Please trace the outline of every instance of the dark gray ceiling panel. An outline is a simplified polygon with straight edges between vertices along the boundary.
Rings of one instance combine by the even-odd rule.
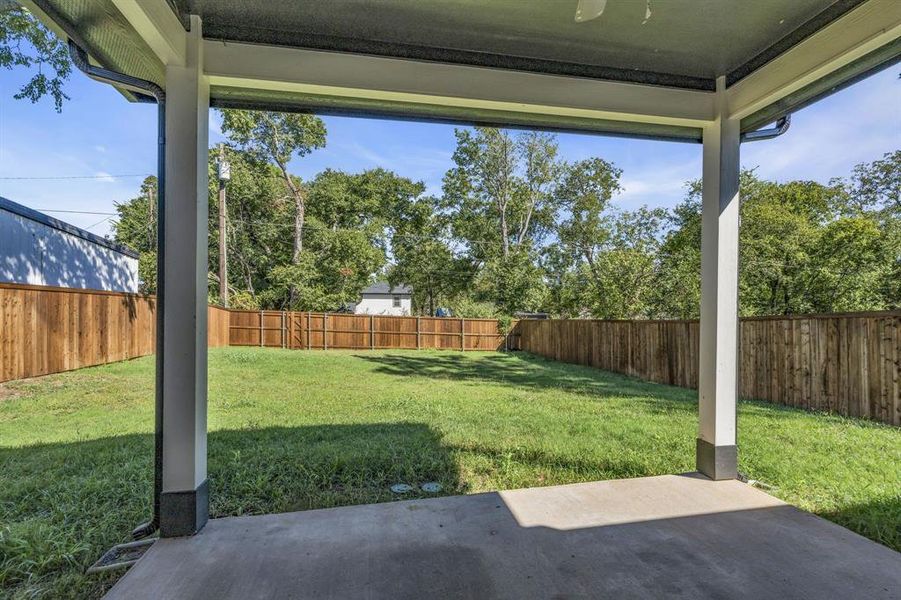
[[[300,0],[295,2],[263,0],[178,0],[181,11],[202,15],[205,38],[290,46],[533,71],[712,91],[716,76],[727,75],[735,82],[865,0],[609,0],[601,16],[582,24],[574,21],[578,0]]]

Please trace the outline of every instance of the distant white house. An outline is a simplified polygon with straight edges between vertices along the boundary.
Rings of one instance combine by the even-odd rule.
[[[354,307],[354,314],[389,315],[401,316],[410,315],[412,310],[411,289],[403,285],[392,287],[386,282],[378,282],[362,290],[362,298]]]
[[[138,254],[131,249],[4,198],[0,197],[0,282],[136,293],[138,289]]]

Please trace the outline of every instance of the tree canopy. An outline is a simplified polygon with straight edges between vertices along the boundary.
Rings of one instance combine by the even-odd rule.
[[[328,168],[306,182],[290,173],[290,162],[326,144],[325,125],[313,116],[225,111],[223,117],[233,175],[227,189],[227,240],[231,266],[227,283],[233,307],[336,310],[357,300],[362,289],[378,277],[413,288],[414,311],[431,315],[441,306],[465,316],[500,316],[522,311],[543,311],[562,317],[626,318],[697,318],[700,304],[701,181],[687,181],[685,199],[672,209],[640,207],[627,210],[618,205],[622,170],[599,156],[568,163],[559,158],[555,135],[535,132],[516,133],[492,128],[457,129],[453,163],[444,176],[441,195],[427,195],[425,185],[382,168],[353,173]],[[807,181],[771,182],[746,169],[741,175],[739,308],[742,315],[893,309],[901,307],[901,202],[901,150],[856,167],[849,176],[822,183]],[[149,292],[155,284],[153,178],[148,178],[136,198],[119,206],[115,237],[141,251],[141,280]],[[210,177],[210,287],[218,292],[218,183]]]
[[[26,9],[13,3],[13,6],[0,6],[0,68],[8,69],[23,68],[32,73],[31,77],[14,95],[14,99],[29,99],[33,104],[45,96],[52,97],[56,111],[61,112],[64,101],[69,97],[63,92],[63,87],[71,72],[72,66],[66,45],[51,31],[42,24]]]
[[[426,196],[424,184],[379,167],[356,174],[328,168],[308,182],[291,173],[290,163],[326,146],[326,124],[314,115],[225,109],[221,128],[230,141],[226,149],[232,167],[227,189],[227,232],[229,282],[218,281],[218,184],[213,157],[210,163],[210,288],[227,286],[233,307],[333,310],[356,300],[362,288],[377,277],[412,286],[415,311],[431,314],[441,305],[471,316],[509,315],[519,311],[544,311],[563,317],[636,318],[695,318],[700,312],[701,181],[687,182],[685,199],[671,210],[642,207],[628,211],[616,205],[623,171],[600,156],[568,163],[560,159],[556,136],[542,131],[515,132],[487,127],[455,129],[456,148],[439,196]],[[739,306],[742,315],[894,309],[901,307],[901,150],[896,150],[828,182],[762,180],[750,169],[741,176]],[[51,98],[58,112],[68,98],[63,88],[73,69],[65,44],[23,7],[14,4],[0,9],[0,69],[25,69],[31,76],[13,95],[17,99]],[[143,291],[156,288],[156,178],[147,177],[134,198],[116,206],[115,238],[140,252],[139,274]]]

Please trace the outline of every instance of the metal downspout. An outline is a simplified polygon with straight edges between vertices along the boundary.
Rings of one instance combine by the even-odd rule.
[[[740,134],[740,142],[750,142],[771,139],[782,135],[789,129],[791,122],[791,115],[785,115],[777,120],[774,128],[754,130]]]
[[[145,102],[156,102],[158,110],[157,221],[157,269],[155,367],[155,434],[153,511],[151,520],[138,526],[131,534],[136,539],[147,537],[158,529],[160,521],[160,501],[162,490],[163,412],[163,368],[164,278],[165,192],[165,154],[166,144],[165,91],[155,83],[99,67],[90,64],[86,52],[71,39],[68,43],[70,57],[77,68],[91,78],[101,82],[119,85],[135,93],[138,101]]]

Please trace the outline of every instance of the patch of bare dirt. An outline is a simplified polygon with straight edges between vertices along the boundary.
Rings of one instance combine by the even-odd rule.
[[[21,396],[21,392],[6,384],[0,384],[0,402],[13,399]]]

